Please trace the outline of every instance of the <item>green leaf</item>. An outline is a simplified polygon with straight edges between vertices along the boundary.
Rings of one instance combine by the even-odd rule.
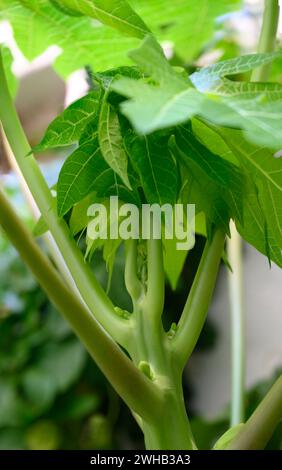
[[[225,78],[215,87],[211,91],[218,95],[230,97],[237,97],[241,99],[252,99],[259,98],[266,101],[274,101],[282,99],[282,85],[278,83],[246,82],[238,82],[229,80]]]
[[[134,11],[130,6],[127,1],[123,0],[55,0],[63,8],[65,7],[96,19],[99,21],[124,33],[138,38],[142,38],[150,31],[143,21]]]
[[[262,96],[252,100],[248,99],[247,100],[232,98],[221,98],[217,97],[209,99],[201,110],[200,115],[205,119],[221,126],[244,130],[244,135],[246,139],[258,145],[276,149],[281,148],[282,144],[282,136],[280,123],[282,115],[282,100],[271,102],[264,102]]]
[[[78,233],[82,231],[87,227],[89,220],[89,218],[87,214],[88,209],[94,201],[93,194],[90,194],[81,201],[78,203],[74,205],[71,215],[70,219],[69,224],[70,229],[73,236],[77,235]]]
[[[261,102],[260,98],[252,100],[236,100],[230,99],[223,101],[229,108],[229,112],[234,110],[238,117],[238,119],[236,119],[237,127],[245,129],[245,136],[249,140],[256,144],[262,145],[272,148],[281,148],[282,144],[281,122],[282,114],[282,100],[274,102]],[[232,127],[233,119],[231,117],[230,122],[226,121],[225,125]]]
[[[221,97],[213,95],[206,96],[206,99],[197,114],[208,122],[218,124],[216,125],[243,130],[245,138],[256,144],[267,147],[277,149],[282,147],[282,134],[280,128],[280,122],[282,115],[282,100],[278,100],[273,102],[265,102],[263,94],[254,99],[241,99],[230,97]]]
[[[240,161],[242,166],[254,182],[257,188],[259,201],[264,214],[268,229],[268,232],[272,233],[275,240],[275,245],[282,250],[282,209],[281,205],[282,189],[282,169],[281,160],[275,158],[273,152],[267,148],[257,147],[247,142],[239,131],[229,130],[225,129],[219,131],[227,143]]]
[[[82,98],[73,103],[50,124],[42,140],[33,150],[36,152],[40,152],[48,149],[57,147],[68,146],[78,141],[89,123],[93,121],[98,111],[101,93],[100,90],[91,92]]]
[[[121,109],[139,133],[148,134],[154,131],[183,123],[196,116],[221,126],[231,127],[244,130],[246,138],[252,142],[274,148],[282,148],[282,136],[280,123],[282,115],[282,99],[277,95],[277,101],[265,101],[265,93],[256,94],[255,99],[242,99],[240,95],[233,97],[222,97],[214,95],[205,95],[192,88],[187,87],[177,91],[171,88],[170,83],[159,86],[148,85],[142,81],[137,81],[123,78],[112,84],[115,91],[132,99],[121,104]]]
[[[92,20],[86,17],[76,18],[65,15],[46,0],[25,0],[20,1],[6,0],[0,0],[0,16],[4,19],[8,19],[12,24],[17,42],[24,55],[30,60],[45,51],[47,47],[56,44],[62,49],[62,53],[55,63],[55,68],[64,78],[73,71],[89,64],[94,70],[104,70],[111,67],[116,67],[130,63],[127,57],[128,50],[138,46],[138,39],[120,35],[118,31],[97,23],[94,28]],[[240,8],[240,0],[218,0],[214,2],[207,0],[198,0],[196,8],[187,6],[187,0],[130,0],[130,5],[148,25],[160,42],[170,42],[176,54],[186,63],[197,57],[205,45],[212,37],[215,29],[219,30],[223,27],[215,21],[218,16]],[[101,0],[104,8],[106,3]],[[201,18],[199,19],[199,11],[201,11]],[[57,4],[60,0],[55,0]]]
[[[213,65],[204,68],[196,72],[189,77],[199,91],[204,92],[208,92],[214,89],[221,82],[221,78],[231,75],[235,75],[248,72],[256,68],[270,63],[275,59],[281,56],[281,53],[274,52],[274,53],[255,54],[245,55],[240,57],[219,62]]]
[[[81,146],[86,143],[89,143],[94,140],[98,138],[98,132],[99,118],[99,114],[96,115],[93,118],[85,128],[82,133],[79,139],[79,146]]]
[[[66,2],[62,2],[59,0],[49,0],[55,7],[65,14],[71,16],[80,16],[83,14],[79,12],[79,11],[71,9],[64,4]]]
[[[219,30],[222,28],[216,21],[216,17],[240,8],[240,0],[218,0],[214,3],[209,0],[197,0],[197,9],[187,4],[187,0],[175,0],[172,2],[169,0],[130,0],[129,3],[132,7],[146,23],[161,42],[170,41],[175,52],[185,63],[189,62],[199,54],[205,45],[213,36],[215,29]],[[114,24],[106,20],[105,23],[120,29],[120,24]],[[104,8],[105,8],[113,2],[100,1]],[[83,2],[77,2],[81,12],[83,8]],[[91,15],[93,14],[89,6],[89,11],[83,10],[86,14]],[[63,4],[68,4],[73,6],[73,1],[69,0]],[[123,31],[127,33],[127,25]],[[143,23],[140,29],[144,29]],[[199,18],[199,11],[202,13]],[[129,45],[129,48],[135,46]]]
[[[85,257],[90,259],[98,249],[102,250],[103,258],[105,262],[108,273],[108,279],[107,292],[110,291],[112,275],[117,251],[123,241],[119,237],[116,239],[111,239],[108,235],[111,229],[111,225],[118,225],[120,221],[120,217],[118,212],[114,213],[114,214],[110,212],[110,204],[109,200],[103,200],[103,204],[107,209],[107,217],[100,221],[101,222],[99,233],[100,238],[97,237],[96,225],[94,230],[93,227],[91,217],[97,214],[92,214],[92,206],[89,207],[87,213],[88,217],[87,234],[86,240],[87,246]],[[120,205],[121,201],[119,201]]]
[[[103,72],[99,72],[94,74],[92,72],[92,77],[106,92],[110,94],[110,87],[112,83],[114,78],[121,77],[126,77],[130,78],[139,79],[144,76],[136,66],[121,66],[123,67],[111,68]]]
[[[195,204],[196,213],[203,212],[205,215],[207,226],[207,230],[208,232],[212,224],[222,227],[228,234],[229,226],[229,209],[219,190],[218,186],[205,174],[199,166],[192,161],[185,161],[180,167],[183,186],[181,193],[181,200],[183,204]],[[176,146],[173,151],[180,161],[186,159],[186,156],[181,154],[183,153]]]
[[[244,188],[242,192],[243,222],[236,220],[236,225],[239,232],[244,239],[262,253],[268,257],[278,265],[282,267],[282,255],[280,245],[276,239],[281,239],[277,222],[275,223],[276,229],[272,227],[272,219],[276,217],[281,212],[279,208],[274,206],[273,196],[266,193],[267,188],[262,188],[262,177],[257,175],[257,169],[254,170],[246,158],[245,152],[249,153],[248,157],[256,164],[265,159],[269,161],[266,165],[270,164],[270,168],[274,163],[275,167],[273,175],[279,176],[281,169],[281,164],[276,160],[271,152],[265,148],[256,147],[246,141],[242,132],[223,128],[218,128],[210,125],[209,129],[213,132],[210,135],[212,139],[217,136],[215,141],[219,149],[224,148],[227,146],[240,164],[241,169],[244,173]],[[274,203],[277,204],[277,196]],[[258,154],[258,160],[255,159]]]
[[[177,168],[170,151],[168,147],[168,137],[159,136],[155,134],[147,137],[139,137],[134,134],[130,134],[126,136],[126,144],[131,161],[140,178],[142,187],[148,203],[151,204],[157,203],[161,205],[168,203],[175,203],[178,191],[178,177]]]
[[[141,70],[150,75],[159,85],[152,85],[140,80],[138,81],[124,77],[115,81],[112,85],[112,89],[121,94],[132,99],[121,104],[121,108],[123,112],[130,120],[138,132],[146,134],[153,132],[155,130],[171,126],[187,120],[191,117],[196,114],[205,98],[198,92],[189,86],[189,80],[185,78],[172,68],[165,57],[161,49],[151,37],[147,37],[140,48],[130,53],[131,58],[141,67]]]
[[[273,83],[258,83],[234,82],[225,78],[228,75],[232,75],[249,71],[256,67],[264,65],[281,56],[280,52],[276,53],[248,55],[226,61],[205,68],[200,71],[193,74],[190,78],[193,83],[199,91],[206,93],[211,93],[222,97],[221,101],[211,96],[199,113],[203,117],[220,125],[240,128],[245,130],[245,134],[248,139],[255,143],[275,148],[282,145],[282,138],[280,130],[280,119],[282,115],[282,85]]]
[[[110,167],[117,173],[128,188],[131,189],[131,188],[127,173],[128,159],[124,146],[120,126],[118,114],[107,100],[107,93],[103,100],[100,112],[99,121],[99,130],[98,132],[100,148],[104,158]]]
[[[39,237],[40,237],[46,233],[49,229],[49,228],[44,219],[42,216],[40,216],[33,229],[33,234],[36,238]]]
[[[243,200],[242,200],[244,212],[243,216],[244,224],[242,225],[236,220],[236,224],[238,231],[241,235],[249,244],[253,245],[256,249],[278,265],[278,266],[282,267],[282,256],[281,249],[277,244],[273,235],[272,230],[267,224],[266,217],[258,196],[258,190],[250,177],[243,195]]]
[[[98,197],[114,195],[118,195],[122,201],[136,203],[136,195],[131,191],[126,188],[118,176],[108,165],[101,154],[97,138],[92,141],[85,143],[69,156],[62,168],[60,173],[57,188],[57,195],[58,213],[60,217],[67,213],[75,204],[79,202],[94,191]]]
[[[177,250],[176,245],[179,242],[175,239],[176,240],[164,240],[163,244],[164,246],[164,267],[166,275],[172,290],[176,290],[180,276],[182,272],[186,258],[189,252],[185,250]]]
[[[106,264],[106,266],[108,273],[108,282],[106,291],[109,293],[111,285],[112,278],[115,260],[117,251],[123,241],[119,239],[117,240],[106,239],[108,240],[104,240],[103,253],[103,258]]]
[[[188,250],[180,250],[176,248],[179,242],[174,232],[172,240],[163,236],[163,251],[164,267],[166,275],[172,290],[176,290],[180,276],[182,272],[186,258],[188,254]],[[177,213],[178,212],[174,211],[174,218],[175,224],[182,225],[182,220],[177,220]],[[185,213],[184,215],[184,221],[185,219]]]
[[[190,203],[194,202],[198,206],[198,210],[204,210],[208,219],[217,225],[221,226],[229,233],[229,218],[236,218],[242,221],[242,205],[241,201],[244,182],[241,173],[237,167],[213,153],[196,139],[189,124],[178,128],[175,134],[179,155],[191,178],[188,186],[190,195],[188,197],[196,198]]]
[[[153,78],[157,83],[170,83],[172,87],[176,87],[177,88],[185,86],[187,87],[188,81],[170,65],[164,54],[163,50],[157,42],[152,36],[147,36],[139,48],[133,50],[129,53],[129,57],[139,66],[142,71]]]
[[[112,87],[117,92],[132,99],[121,104],[122,112],[126,115],[139,133],[148,134],[156,130],[180,124],[195,116],[199,116],[218,125],[233,127],[244,130],[247,138],[253,142],[276,147],[282,146],[282,135],[280,131],[280,118],[282,114],[282,101],[279,97],[281,91],[272,85],[268,88],[270,95],[266,94],[266,86],[263,90],[260,85],[254,85],[255,89],[254,99],[249,99],[249,94],[236,95],[227,97],[201,93],[204,87],[197,84],[201,91],[191,88],[189,80],[175,71],[167,61],[153,39],[149,37],[144,42],[140,48],[132,52],[131,56],[134,60],[157,84],[151,84],[126,78],[122,78],[113,83]],[[273,59],[277,54],[264,54],[260,55],[245,56],[218,64],[197,73],[207,90],[222,84],[221,74],[236,72],[252,68]],[[276,97],[274,102],[267,101],[268,95],[272,100]],[[195,84],[197,75],[193,74]]]
[[[212,75],[217,75],[223,77],[230,75],[236,75],[240,74],[245,73],[254,69],[273,62],[277,58],[281,57],[281,52],[274,52],[270,53],[266,53],[254,54],[243,55],[237,58],[231,59],[217,63],[211,66],[204,68],[202,72]]]
[[[113,89],[117,92],[132,99],[121,104],[121,109],[123,113],[130,121],[139,134],[149,134],[157,130],[170,127],[186,121],[195,115],[199,110],[205,98],[193,88],[182,89],[177,91],[169,86],[157,87],[125,78],[122,78],[113,84]]]
[[[243,197],[244,217],[244,225],[242,225],[236,220],[236,224],[238,231],[245,240],[268,258],[269,262],[274,261],[277,265],[282,266],[282,257],[281,250],[277,245],[273,236],[271,229],[268,227],[265,215],[258,196],[258,191],[256,186],[251,178],[249,178],[248,185]]]
[[[20,49],[26,58],[31,61],[41,54],[49,47],[55,44],[61,48],[61,53],[54,63],[55,70],[64,78],[74,71],[88,65],[95,70],[104,70],[111,67],[116,67],[130,63],[127,54],[131,47],[138,46],[138,40],[121,35],[116,31],[104,26],[93,27],[92,20],[86,17],[76,18],[65,15],[45,0],[39,0],[19,3],[18,1],[0,0],[0,19],[9,21],[13,29],[15,39]]]
[[[4,46],[1,46],[1,52],[4,65],[5,73],[7,80],[9,91],[12,97],[15,97],[17,93],[18,89],[18,82],[16,78],[12,72],[13,57],[11,53],[9,48]]]
[[[99,187],[99,180],[102,187],[108,176],[111,181],[111,173],[108,166],[102,157],[98,143],[96,138],[96,141],[89,143],[85,143],[69,156],[62,168],[59,176],[57,188],[57,194],[58,214],[61,217],[77,203]]]
[[[213,153],[221,157],[234,165],[239,166],[238,160],[230,148],[226,143],[219,135],[216,131],[216,128],[208,123],[198,119],[194,118],[192,121],[192,126],[193,132],[199,141]]]

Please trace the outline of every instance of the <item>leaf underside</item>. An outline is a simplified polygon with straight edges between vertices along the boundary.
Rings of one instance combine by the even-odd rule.
[[[282,160],[273,156],[282,146],[281,118],[282,114],[282,85],[278,83],[252,83],[238,80],[238,76],[276,60],[281,54],[253,54],[217,63],[188,75],[184,69],[174,68],[166,58],[155,38],[171,40],[178,58],[188,63],[202,47],[199,35],[205,40],[204,28],[210,38],[216,16],[238,6],[238,1],[198,2],[202,12],[201,24],[196,24],[192,11],[183,0],[172,2],[164,0],[143,1],[55,0],[51,2],[30,0],[14,1],[0,0],[0,17],[10,21],[17,41],[26,57],[32,59],[55,42],[63,49],[54,65],[63,76],[87,64],[93,69],[93,90],[72,105],[50,124],[43,139],[34,151],[41,151],[57,147],[77,146],[65,161],[59,176],[57,188],[57,208],[61,218],[71,211],[70,223],[74,234],[85,228],[88,221],[86,203],[105,200],[114,195],[119,196],[122,202],[160,204],[182,202],[195,204],[197,213],[204,214],[208,237],[217,226],[229,233],[230,218],[234,220],[242,237],[282,267],[282,212],[281,208]],[[110,266],[118,244],[112,247],[101,244]],[[175,286],[185,257],[178,260],[176,271],[169,274],[171,282]],[[191,43],[189,48],[183,47],[188,37]],[[97,244],[93,242],[88,248],[91,253]],[[109,66],[112,71],[96,74]]]

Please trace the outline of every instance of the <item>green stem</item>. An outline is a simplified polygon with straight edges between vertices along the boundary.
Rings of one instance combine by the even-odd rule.
[[[167,374],[167,365],[164,347],[164,339],[165,335],[162,323],[162,317],[164,305],[165,287],[165,279],[163,259],[163,255],[162,240],[150,238],[147,242],[147,287],[145,295],[139,303],[139,312],[137,312],[137,323],[141,331],[143,331],[144,345],[144,350],[140,349],[140,353],[145,355],[144,359],[151,363],[154,371],[159,377]]]
[[[275,429],[279,423],[282,417],[282,377],[281,375],[261,403],[257,408],[239,433],[229,445],[228,450],[263,450],[271,437]]]
[[[198,270],[185,306],[180,320],[177,329],[176,335],[172,338],[171,343],[172,352],[176,355],[178,366],[183,369],[188,359],[193,351],[203,327],[211,300],[215,285],[220,262],[222,256],[225,240],[225,236],[221,231],[217,231],[214,235],[211,241],[207,241]]]
[[[258,52],[261,53],[273,52],[275,48],[276,39],[279,20],[279,0],[265,0],[265,4],[262,27],[259,41]],[[253,71],[251,81],[257,82],[262,81],[267,81],[271,70],[271,64],[267,64]]]
[[[138,251],[136,241],[130,240],[126,243],[126,259],[125,280],[127,289],[133,301],[134,308],[132,318],[132,341],[129,348],[130,353],[136,365],[153,374],[153,379],[163,398],[163,415],[156,420],[137,420],[144,434],[147,449],[167,450],[172,449],[192,449],[196,448],[185,406],[181,381],[182,372],[176,369],[172,356],[165,346],[166,338],[161,319],[164,301],[164,275],[162,245],[162,240],[149,239],[147,243],[147,282],[141,283],[138,277],[137,268]]]
[[[165,288],[165,278],[163,258],[163,253],[162,240],[155,239],[151,238],[147,243],[147,271],[148,275],[147,282],[147,289],[145,305],[145,309],[150,317],[148,320],[158,329],[162,327],[161,318],[164,306]]]
[[[16,248],[23,260],[31,270],[50,299],[70,324],[97,364],[119,394],[131,409],[147,421],[156,420],[161,415],[163,403],[162,396],[158,388],[141,373],[102,328],[93,316],[82,304],[74,294],[66,286],[58,273],[45,255],[40,250],[30,233],[16,214],[7,198],[0,188],[0,224],[10,240]]]
[[[126,247],[125,284],[133,303],[133,312],[131,320],[131,338],[129,346],[129,351],[135,363],[138,364],[142,361],[149,364],[157,375],[166,375],[166,364],[164,354],[164,337],[165,335],[162,323],[162,316],[164,304],[164,292],[165,280],[163,263],[162,240],[157,240],[151,239],[147,241],[147,252],[146,273],[142,282],[138,277],[137,267],[138,261],[138,242],[135,240],[127,240]]]
[[[245,332],[244,324],[245,320],[244,316],[243,299],[243,277],[242,254],[242,240],[236,229],[235,225],[232,222],[231,229],[231,238],[228,243],[228,255],[232,270],[229,274],[229,291],[231,318],[231,357],[232,365],[231,369],[232,373],[232,389],[231,412],[231,426],[234,426],[244,421],[244,395],[245,373],[245,350],[244,346]]]
[[[162,240],[150,238],[147,242],[147,253],[146,274],[142,284],[137,277],[137,259],[138,255],[135,242],[131,241],[127,251],[126,272],[126,282],[128,290],[130,290],[133,298],[134,308],[132,319],[132,339],[130,347],[130,352],[134,358],[135,363],[142,361],[147,362],[158,377],[167,375],[167,367],[164,346],[164,339],[165,335],[162,323],[162,316],[164,304],[164,297],[165,279],[163,263]]]
[[[31,213],[35,221],[41,216],[40,212],[33,198],[20,170],[17,162],[14,156],[5,134],[0,121],[0,136],[3,141],[4,148],[9,164],[11,168],[17,176],[21,190],[29,207]],[[67,283],[77,294],[81,298],[80,294],[72,277],[58,248],[50,232],[46,232],[42,237],[43,241],[44,241],[50,255],[58,270]]]
[[[138,302],[143,292],[142,284],[139,279],[137,274],[137,270],[138,250],[137,251],[138,241],[131,239],[125,242],[125,285],[128,292],[132,300],[133,304],[133,308],[135,311]]]
[[[148,424],[145,420],[142,424],[142,427],[145,437],[146,450],[196,450],[196,445],[191,430],[185,407],[182,388],[181,380],[173,380],[174,387],[165,393],[163,408],[163,412],[161,416],[158,420]]]
[[[37,205],[49,228],[64,259],[85,303],[101,324],[121,345],[126,346],[127,336],[127,321],[120,318],[115,312],[111,302],[95,278],[90,268],[84,261],[83,256],[70,235],[68,228],[64,220],[59,218],[53,205],[53,199],[49,189],[36,161],[32,155],[25,157],[31,150],[24,133],[8,90],[2,58],[0,50],[0,119],[8,141],[23,176]]]

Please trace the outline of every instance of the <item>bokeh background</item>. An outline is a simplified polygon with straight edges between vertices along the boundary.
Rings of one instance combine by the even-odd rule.
[[[68,326],[51,305],[19,258],[14,249],[0,231],[0,449],[119,449],[142,448],[142,436],[129,412],[72,333]],[[228,426],[230,393],[230,324],[226,267],[222,265],[216,291],[206,324],[197,347],[187,367],[184,378],[185,397],[194,429],[201,447],[208,448]],[[244,246],[244,272],[247,358],[246,377],[246,404],[247,416],[251,413],[282,369],[282,316],[281,271],[275,266],[269,267],[268,260],[249,246]],[[12,69],[16,79],[9,77],[14,89],[17,108],[31,145],[37,143],[51,120],[67,105],[87,92],[87,72],[83,70],[73,73],[65,83],[55,72],[51,65],[60,52],[56,44],[31,63],[18,51],[9,23],[0,22],[0,43],[8,44],[12,52]],[[242,1],[241,10],[217,19],[219,30],[192,59],[189,68],[208,64],[218,59],[255,51],[260,27],[263,1]],[[203,240],[199,239],[197,247],[188,257],[176,292],[172,292],[168,286],[166,294],[166,318],[180,314],[199,259]],[[22,217],[31,228],[34,224],[32,213],[22,194],[18,178],[10,167],[4,147],[0,147],[0,178]],[[123,258],[120,252],[115,264],[110,294],[113,299],[126,307],[128,301],[123,282]],[[65,157],[64,152],[39,155],[40,164],[51,187],[56,181],[56,177]],[[102,260],[97,254],[93,262],[93,269],[102,283],[106,284],[107,274]],[[282,426],[279,426],[268,448],[282,449]],[[273,66],[272,79],[282,82],[282,60]],[[171,43],[164,43],[164,49],[170,54]]]

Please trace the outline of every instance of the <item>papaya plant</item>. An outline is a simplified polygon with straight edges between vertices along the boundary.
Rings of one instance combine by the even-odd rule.
[[[147,449],[197,449],[197,436],[193,436],[185,407],[182,386],[183,370],[195,347],[203,327],[212,297],[221,260],[226,260],[225,243],[230,234],[230,222],[234,223],[239,234],[272,262],[282,267],[281,200],[282,182],[281,147],[282,84],[268,81],[272,63],[282,57],[276,42],[279,13],[279,0],[266,0],[258,53],[232,58],[198,69],[192,64],[214,32],[216,17],[239,8],[239,0],[168,1],[80,0],[0,0],[0,18],[10,21],[17,44],[28,59],[32,59],[52,44],[56,44],[62,49],[54,67],[64,78],[78,68],[87,67],[90,84],[89,93],[71,105],[51,123],[40,143],[31,150],[16,112],[7,78],[7,53],[2,53],[0,68],[0,117],[4,144],[41,213],[33,234],[25,227],[1,189],[0,224],[53,303],[66,319],[117,392],[129,407],[143,432]],[[165,330],[163,316],[166,277],[175,288],[189,248],[179,251],[176,236],[156,238],[154,234],[133,236],[124,211],[121,218],[127,225],[129,237],[104,237],[119,220],[121,214],[105,212],[102,218],[104,230],[95,236],[97,203],[107,208],[116,199],[139,209],[145,205],[195,206],[196,232],[206,235],[206,244],[180,320]],[[229,430],[216,444],[215,449],[261,449],[265,447],[282,416],[282,377],[280,377],[250,418]],[[92,272],[89,261],[95,250],[102,250],[111,277],[115,254],[124,245],[124,280],[133,305],[130,312],[113,303]],[[70,148],[70,153],[63,165],[55,188],[49,188],[33,155],[39,152],[60,147]],[[41,250],[35,240],[36,236],[48,237],[51,261]],[[169,60],[162,47],[166,40],[173,44],[173,60]]]

